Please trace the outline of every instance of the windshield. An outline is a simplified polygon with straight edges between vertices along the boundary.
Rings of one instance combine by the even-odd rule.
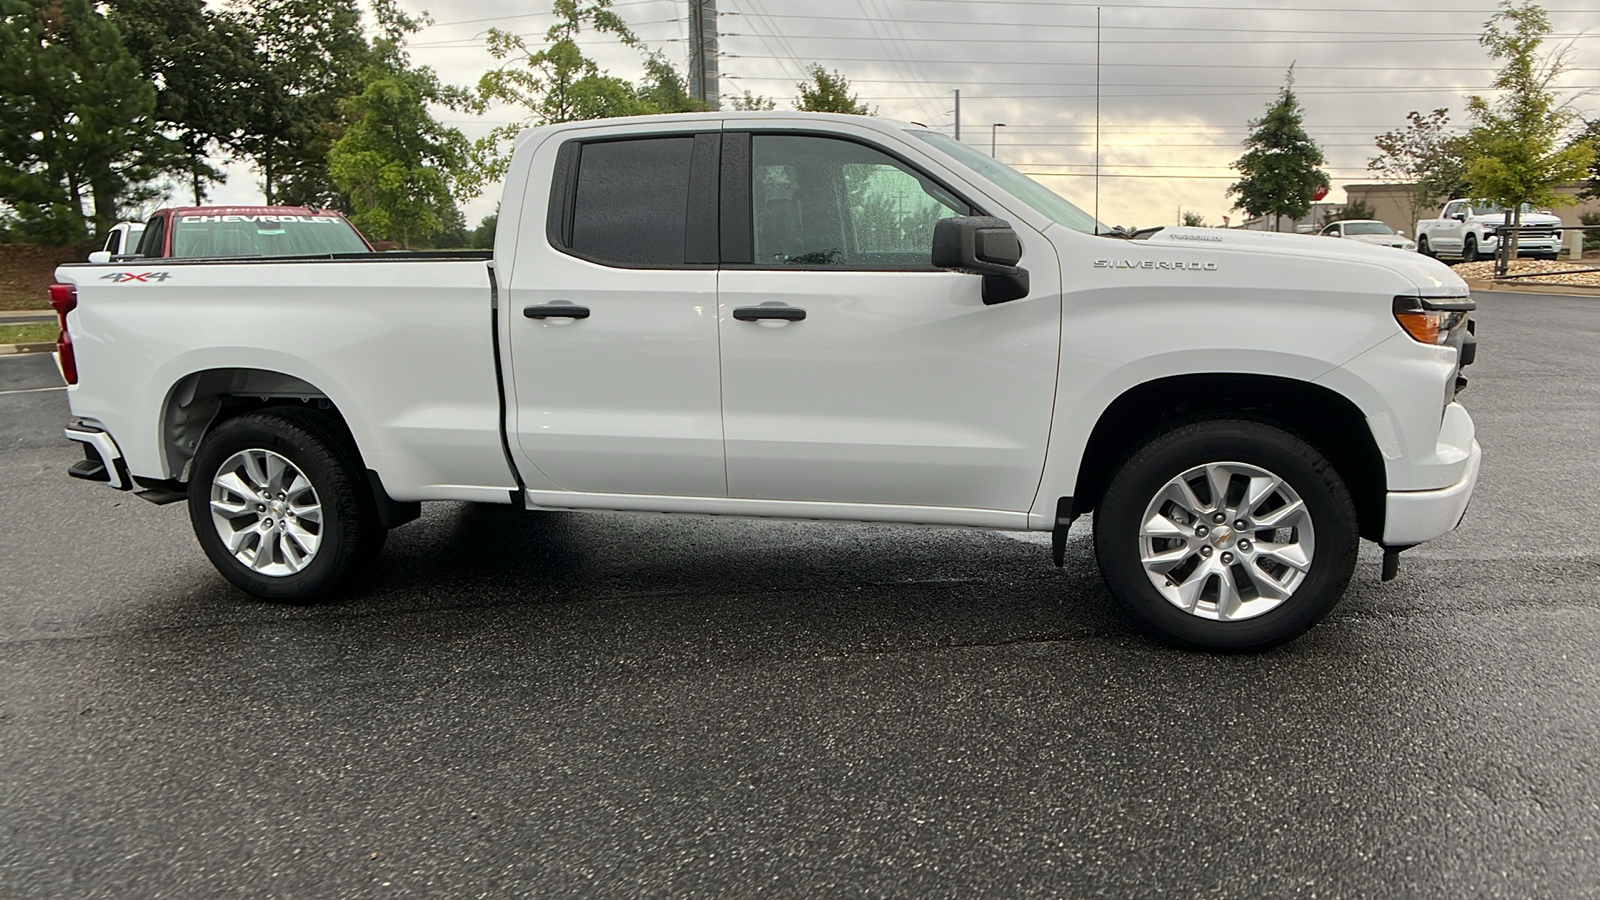
[[[983,153],[948,136],[936,132],[916,131],[911,133],[931,144],[1025,202],[1031,207],[1057,223],[1077,231],[1094,234],[1109,231],[1104,226],[1097,228],[1092,216],[1039,183]]]
[[[1471,214],[1475,216],[1483,216],[1502,215],[1508,210],[1504,206],[1483,201],[1475,201],[1471,207]],[[1538,212],[1529,203],[1521,204],[1521,210],[1523,214]]]
[[[338,216],[278,214],[250,214],[234,215],[194,214],[174,217],[171,256],[183,258],[242,257],[268,257],[371,252],[349,221]]]
[[[1344,226],[1344,233],[1348,235],[1390,235],[1394,234],[1393,230],[1385,224],[1380,222],[1347,222]]]

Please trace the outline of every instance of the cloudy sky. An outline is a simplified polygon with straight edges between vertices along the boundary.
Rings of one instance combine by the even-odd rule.
[[[1324,148],[1335,189],[1329,200],[1344,200],[1340,185],[1372,180],[1365,170],[1374,135],[1404,124],[1406,111],[1449,107],[1454,125],[1466,125],[1465,96],[1484,92],[1496,69],[1476,41],[1496,5],[1489,0],[1166,0],[743,0],[719,0],[724,95],[749,90],[790,107],[804,68],[815,61],[846,74],[861,99],[886,115],[954,132],[954,90],[961,90],[961,138],[988,151],[993,134],[997,155],[1088,210],[1094,203],[1096,15],[1100,17],[1101,218],[1108,223],[1144,226],[1174,222],[1180,209],[1199,211],[1213,225],[1232,212],[1225,192],[1248,125],[1275,96],[1292,62],[1308,130]],[[545,0],[402,0],[402,7],[429,13],[436,23],[412,39],[413,57],[456,84],[473,84],[492,61],[483,49],[483,31],[492,26],[539,38],[552,20]],[[1549,48],[1570,47],[1569,71],[1559,83],[1567,94],[1600,87],[1600,32],[1587,33],[1600,19],[1600,0],[1546,0],[1555,34]],[[620,0],[614,6],[646,44],[682,64],[688,53],[685,0]],[[612,74],[633,80],[641,75],[640,54],[605,37],[589,36],[585,48]],[[480,118],[444,111],[440,117],[472,136],[521,116],[502,108]],[[261,203],[257,177],[238,168],[214,200]],[[470,224],[493,210],[498,184],[465,208]],[[1600,116],[1599,91],[1576,102],[1586,117]]]

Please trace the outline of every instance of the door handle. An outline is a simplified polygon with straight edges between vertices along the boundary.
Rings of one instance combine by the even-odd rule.
[[[783,306],[755,306],[734,308],[733,316],[736,320],[745,321],[752,321],[772,319],[794,321],[804,320],[807,314],[803,308]]]
[[[533,319],[558,318],[566,318],[582,319],[590,317],[590,311],[588,307],[565,304],[552,304],[525,307],[523,312],[525,317]]]

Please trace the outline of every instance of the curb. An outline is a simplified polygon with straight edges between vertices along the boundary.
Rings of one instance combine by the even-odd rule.
[[[1600,286],[1582,286],[1555,284],[1541,285],[1513,282],[1502,282],[1473,279],[1465,279],[1470,291],[1503,292],[1573,296],[1600,297]]]
[[[56,348],[56,342],[31,342],[18,344],[0,344],[0,356],[8,355],[53,352]]]
[[[7,310],[0,310],[0,324],[4,324],[9,320],[24,318],[44,317],[55,318],[54,310],[48,307],[38,308]]]

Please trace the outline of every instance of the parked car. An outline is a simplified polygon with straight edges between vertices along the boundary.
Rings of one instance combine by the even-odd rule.
[[[1326,237],[1349,239],[1378,246],[1383,246],[1412,251],[1417,250],[1417,243],[1406,238],[1403,232],[1397,232],[1385,223],[1375,220],[1345,220],[1330,224],[1324,228],[1320,234]]]
[[[375,254],[362,260],[275,259],[61,266],[50,295],[65,324],[60,353],[74,417],[66,435],[86,450],[71,472],[161,502],[186,502],[198,543],[225,578],[260,598],[306,599],[337,594],[375,560],[388,530],[418,517],[422,501],[467,501],[555,509],[856,521],[1049,532],[1057,566],[1074,519],[1094,511],[1094,548],[1107,584],[1138,622],[1181,646],[1235,650],[1270,647],[1312,628],[1346,591],[1362,536],[1383,546],[1387,579],[1401,550],[1451,532],[1472,496],[1481,458],[1471,417],[1455,398],[1474,354],[1467,284],[1437,260],[1313,236],[1183,227],[1114,235],[1070,202],[973,148],[922,126],[863,116],[760,112],[605,119],[532,128],[515,142],[493,253]]]
[[[1493,257],[1499,246],[1496,228],[1508,223],[1507,208],[1484,200],[1455,199],[1446,204],[1439,218],[1420,220],[1416,226],[1418,249],[1423,255],[1457,257],[1466,262]],[[1524,229],[1518,240],[1518,254],[1553,260],[1557,258],[1561,245],[1560,218],[1523,203],[1520,219]]]
[[[277,206],[232,206],[228,207],[180,207],[158,210],[147,222],[136,252],[141,258],[217,258],[313,256],[372,253],[374,248],[340,212],[303,207]]]
[[[106,263],[116,256],[133,253],[145,228],[144,223],[132,222],[122,222],[112,228],[102,249],[89,254],[88,260],[93,263]]]

